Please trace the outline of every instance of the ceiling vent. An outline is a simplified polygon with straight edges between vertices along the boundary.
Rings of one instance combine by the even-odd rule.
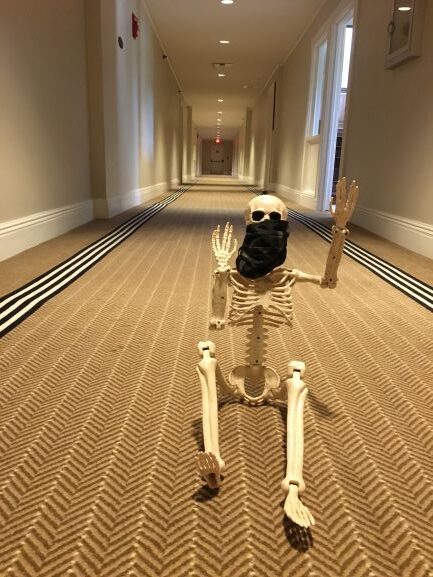
[[[211,65],[216,69],[223,69],[228,68],[232,66],[232,63],[216,62],[215,62]]]

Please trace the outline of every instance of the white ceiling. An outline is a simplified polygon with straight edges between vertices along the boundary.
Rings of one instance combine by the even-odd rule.
[[[232,138],[242,124],[247,106],[252,108],[275,68],[282,63],[291,49],[298,41],[324,0],[236,0],[230,5],[224,5],[218,0],[144,0],[157,34],[168,57],[169,63],[179,82],[186,104],[192,106],[193,122],[203,138],[215,138],[217,115],[222,117],[222,138]],[[224,71],[227,75],[221,79],[217,75],[218,71],[212,67],[212,62],[231,62],[232,66]],[[230,45],[220,45],[218,40],[230,40]],[[224,98],[224,103],[218,103],[217,98]],[[216,111],[223,111],[221,116]]]

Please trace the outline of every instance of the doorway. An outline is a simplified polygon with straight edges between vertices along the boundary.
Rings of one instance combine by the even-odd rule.
[[[331,201],[335,196],[335,187],[340,175],[340,171],[346,124],[351,58],[352,53],[354,12],[352,4],[334,20],[335,23],[331,32],[331,38],[327,63],[325,86],[323,98],[323,108],[321,118],[321,144],[319,154],[319,168],[317,184],[317,209],[322,210],[327,210]]]
[[[201,174],[206,175],[232,175],[233,148],[233,141],[221,141],[218,145],[215,141],[209,140],[203,140],[201,148]]]
[[[353,19],[345,26],[344,33],[343,62],[342,71],[340,79],[340,89],[338,99],[337,131],[333,149],[334,153],[333,170],[333,174],[331,190],[331,195],[333,202],[335,198],[336,185],[339,178],[342,147],[345,124],[345,116],[347,97],[347,92],[352,45],[353,29]]]

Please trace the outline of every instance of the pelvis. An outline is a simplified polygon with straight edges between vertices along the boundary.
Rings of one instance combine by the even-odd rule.
[[[234,395],[244,399],[248,404],[255,405],[259,405],[269,399],[282,399],[284,392],[282,388],[279,375],[272,367],[261,365],[242,365],[234,368],[228,376],[229,386]],[[261,394],[252,394],[257,392],[262,389]],[[247,387],[249,392],[245,388]]]

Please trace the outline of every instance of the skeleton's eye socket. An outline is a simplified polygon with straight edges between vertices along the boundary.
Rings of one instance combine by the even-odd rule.
[[[251,217],[252,215],[252,220],[257,222],[261,220],[262,220],[265,215],[265,213],[264,212],[260,210],[255,210],[257,211],[253,211]]]
[[[280,220],[281,218],[281,214],[275,211],[274,211],[270,213],[269,216],[271,220]]]

